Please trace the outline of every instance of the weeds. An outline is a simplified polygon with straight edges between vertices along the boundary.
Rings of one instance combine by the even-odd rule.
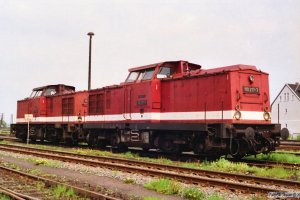
[[[181,192],[183,197],[187,199],[194,200],[199,200],[204,199],[206,195],[205,194],[205,193],[196,188],[186,188],[181,191],[183,192]]]
[[[31,157],[24,160],[27,160],[35,164],[36,165],[41,165],[45,166],[58,168],[59,167],[61,162],[59,161],[46,159],[36,158]]]
[[[214,162],[197,162],[185,163],[174,162],[168,159],[162,158],[155,159],[140,157],[136,154],[128,152],[121,154],[117,154],[106,151],[93,150],[87,149],[74,148],[70,149],[58,147],[54,147],[39,145],[31,145],[31,146],[40,148],[45,149],[52,149],[85,155],[86,155],[117,157],[140,160],[143,161],[163,164],[170,165],[174,165],[189,168],[198,169],[202,169],[235,173],[256,175],[277,178],[286,178],[296,180],[300,180],[300,173],[295,170],[287,170],[279,167],[274,169],[254,167],[248,165],[244,163],[236,163],[228,161],[222,158]],[[258,154],[256,159],[269,160],[280,162],[300,163],[300,158],[294,155],[288,154],[284,154],[272,153],[267,155],[262,154]],[[52,167],[58,167],[61,162],[42,159],[34,159],[31,161],[38,165],[44,165]],[[254,158],[252,155],[248,158]]]
[[[124,181],[124,183],[129,184],[135,184],[135,180],[131,178],[126,177]]]
[[[183,187],[179,182],[168,179],[159,179],[148,183],[143,186],[148,189],[154,190],[160,193],[169,195],[170,194],[179,195],[186,199],[193,200],[225,200],[223,199],[225,198],[220,195],[216,194],[208,195],[208,196],[202,191],[200,189],[194,188]],[[146,200],[153,200],[150,198]],[[156,198],[152,199],[156,200]]]
[[[4,194],[0,194],[0,200],[10,200],[12,199],[8,196]]]
[[[280,162],[285,162],[297,164],[300,164],[300,157],[292,154],[277,153],[275,152],[276,153],[264,154],[260,154],[256,156],[256,159],[254,156],[250,156],[247,158],[262,160],[266,160]]]
[[[74,190],[73,189],[69,189],[62,185],[57,185],[53,190],[54,194],[57,199],[62,198],[76,198],[76,194]]]
[[[205,199],[208,200],[225,200],[225,198],[218,194],[213,194],[209,196]]]
[[[255,195],[251,197],[251,200],[266,200],[266,198],[264,197],[259,196]]]
[[[151,182],[148,183],[144,185],[144,187],[151,190],[155,190],[155,191],[160,193],[169,195],[172,194],[179,194],[180,186],[179,188],[179,183],[171,180],[169,179],[158,179],[158,180]]]
[[[154,197],[144,197],[143,200],[162,200],[162,199]]]
[[[254,166],[248,166],[247,164],[243,163],[234,163],[224,159],[225,158],[222,158],[217,161],[209,163],[205,163],[205,164],[201,166],[201,169],[229,172],[233,173],[252,174],[252,175],[269,177],[278,178],[282,178],[286,179],[288,178],[292,179],[296,177],[296,179],[300,179],[300,174],[298,171],[285,169],[281,167],[267,168],[258,167]]]
[[[39,169],[27,169],[26,172],[31,174],[38,175],[42,173]]]

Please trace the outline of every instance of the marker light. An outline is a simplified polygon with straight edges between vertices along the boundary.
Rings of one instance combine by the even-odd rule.
[[[263,116],[266,121],[270,120],[271,118],[270,113],[268,112],[264,112]]]
[[[241,112],[239,111],[235,111],[234,116],[235,119],[239,120],[241,117]]]

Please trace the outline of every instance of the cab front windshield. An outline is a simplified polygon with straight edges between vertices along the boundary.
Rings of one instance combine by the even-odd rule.
[[[126,81],[127,83],[134,82],[137,80],[141,81],[146,80],[151,80],[153,76],[155,69],[156,68],[149,68],[151,69],[146,69],[138,71],[134,71],[130,73]]]
[[[38,97],[41,96],[42,92],[42,90],[37,90],[39,91],[33,91],[30,96],[30,98]]]

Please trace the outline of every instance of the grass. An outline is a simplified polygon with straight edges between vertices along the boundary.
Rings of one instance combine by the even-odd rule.
[[[131,178],[127,177],[126,177],[124,181],[124,183],[129,184],[135,184],[135,180]]]
[[[300,135],[296,135],[298,136],[294,139],[296,140],[300,140]],[[299,133],[298,132],[298,134],[299,134]]]
[[[162,199],[154,197],[144,197],[143,200],[162,200]]]
[[[259,154],[255,157],[256,156],[250,156],[246,158],[248,158],[260,160],[264,160],[280,162],[284,162],[296,164],[300,164],[300,157],[292,154],[279,153],[273,152],[275,153],[265,154]]]
[[[260,176],[297,180],[300,181],[300,173],[295,170],[288,170],[281,167],[270,168],[262,168],[253,166],[249,166],[244,163],[236,163],[228,161],[222,158],[214,162],[193,162],[189,163],[185,162],[174,162],[168,159],[162,158],[154,159],[150,158],[140,157],[136,154],[129,152],[124,153],[120,154],[112,153],[107,151],[103,151],[87,149],[73,148],[72,149],[59,147],[55,147],[39,145],[30,145],[33,147],[45,149],[51,149],[79,154],[84,155],[105,156],[123,158],[132,159],[149,162],[171,165],[174,165],[189,168],[210,170],[227,172]],[[275,153],[267,154],[268,155],[262,154],[257,155],[255,159],[254,156],[247,157],[253,159],[270,160],[279,162],[300,163],[300,157],[290,154]],[[56,167],[59,166],[60,161],[54,161],[42,159],[32,159],[31,161],[38,165],[44,165],[52,167]],[[128,183],[131,183],[131,180],[124,180]]]
[[[74,199],[76,198],[76,194],[74,190],[73,189],[69,189],[62,185],[57,185],[57,186],[53,188],[53,190],[54,194],[57,199],[63,198],[67,198]]]
[[[60,166],[61,162],[61,161],[52,160],[40,158],[35,158],[32,157],[24,159],[35,164],[36,165],[41,165],[51,167],[58,168]]]
[[[188,187],[184,187],[178,182],[173,180],[167,179],[157,179],[159,180],[152,181],[144,185],[145,188],[156,191],[157,192],[168,195],[172,194],[175,195],[179,195],[184,198],[190,200],[205,200],[209,199],[210,200],[221,200],[225,199],[220,195],[218,194],[206,195],[204,192],[197,188],[191,187],[193,188]],[[151,198],[148,200],[152,200]],[[156,198],[152,199],[155,200]]]
[[[282,167],[267,168],[252,166],[250,166],[244,163],[234,163],[227,160],[223,158],[222,158],[217,161],[204,164],[199,167],[202,169],[217,171],[229,172],[233,173],[248,174],[259,176],[287,179],[296,179],[300,182],[300,172],[296,170],[291,170],[285,169]]]
[[[39,175],[43,173],[38,169],[27,169],[26,172],[34,175]]]
[[[144,187],[151,190],[155,190],[155,191],[160,193],[169,195],[172,194],[178,194],[180,189],[179,184],[178,182],[173,181],[169,179],[158,179],[158,180],[150,182],[144,185]]]
[[[182,196],[187,199],[193,200],[197,200],[204,199],[206,197],[205,193],[201,191],[196,188],[184,188],[181,193],[182,193]]]
[[[40,181],[38,181],[35,186],[36,189],[45,193],[45,195],[46,195],[52,198],[54,195],[55,197],[55,199],[63,199],[86,200],[89,198],[82,198],[78,196],[72,188],[68,188],[63,185],[59,185],[49,188],[48,187],[44,182]],[[28,173],[40,176],[49,176],[53,177],[55,175],[47,174],[46,174],[42,172],[38,169],[26,169],[28,170],[24,170]],[[15,164],[10,163],[2,162],[3,165],[9,168],[12,168],[16,170],[21,171],[21,168]],[[0,194],[0,200],[6,200],[11,199],[8,197],[8,199],[7,199],[6,195]],[[27,185],[23,186],[22,185],[23,189],[27,187]],[[31,187],[32,186],[28,185],[28,189],[31,189]]]
[[[8,196],[4,194],[0,194],[0,200],[10,200],[12,199]]]

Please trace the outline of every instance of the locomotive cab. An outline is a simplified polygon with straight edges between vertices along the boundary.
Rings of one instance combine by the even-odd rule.
[[[63,85],[64,84],[59,84],[57,85],[51,85],[35,88],[33,90],[29,98],[34,98],[42,96],[46,96],[59,95],[71,93],[75,92],[75,87],[71,86]]]
[[[137,83],[143,81],[158,79],[173,78],[181,77],[183,76],[192,74],[200,71],[201,67],[201,65],[193,64],[194,63],[189,63],[185,61],[173,61],[171,62],[166,62],[140,67],[129,69],[129,74],[127,78],[126,79],[125,84],[133,83]]]

